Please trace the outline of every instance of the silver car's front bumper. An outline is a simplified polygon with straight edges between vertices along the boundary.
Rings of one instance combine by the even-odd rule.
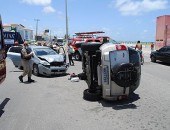
[[[39,73],[46,76],[56,75],[61,74],[65,74],[68,68],[67,65],[59,66],[53,66],[47,67],[41,64],[38,65]]]

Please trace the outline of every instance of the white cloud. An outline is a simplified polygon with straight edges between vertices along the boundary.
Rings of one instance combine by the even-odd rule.
[[[137,18],[134,22],[134,23],[139,25],[140,23],[141,25],[142,21],[138,19]]]
[[[23,3],[25,3],[33,5],[45,5],[43,6],[50,5],[51,4],[51,0],[22,0]]]
[[[110,6],[113,7],[113,6],[117,8],[118,8],[118,9],[121,13],[123,15],[137,15],[141,14],[145,12],[148,12],[156,10],[166,9],[168,5],[168,0],[116,0],[112,1],[112,2]]]
[[[145,29],[143,32],[146,33],[149,31]]]
[[[56,11],[53,7],[49,6],[47,6],[43,8],[43,12],[46,13],[52,13]]]

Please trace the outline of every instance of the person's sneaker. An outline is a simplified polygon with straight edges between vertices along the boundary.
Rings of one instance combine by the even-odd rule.
[[[18,77],[21,83],[22,81],[23,83],[23,76],[22,75]]]
[[[34,80],[29,77],[28,78],[28,82],[34,82]]]

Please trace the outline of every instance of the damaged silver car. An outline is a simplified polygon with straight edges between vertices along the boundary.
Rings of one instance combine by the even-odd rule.
[[[41,74],[41,75],[48,76],[62,74],[66,74],[66,72],[68,68],[68,64],[66,64],[66,58],[65,53],[59,53],[59,54],[54,51],[54,50],[49,47],[43,46],[29,46],[30,51],[34,52],[33,53],[32,63],[33,69],[33,74],[37,76]]]

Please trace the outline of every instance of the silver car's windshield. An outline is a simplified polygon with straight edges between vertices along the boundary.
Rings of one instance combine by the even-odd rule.
[[[46,55],[53,55],[57,54],[55,51],[50,48],[36,48],[35,50],[34,48],[35,55],[39,56]]]

